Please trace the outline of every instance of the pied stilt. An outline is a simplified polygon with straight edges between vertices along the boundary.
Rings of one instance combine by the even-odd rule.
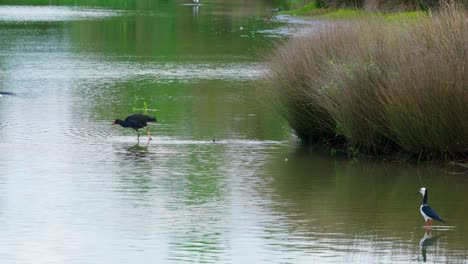
[[[430,207],[427,203],[428,196],[428,192],[427,188],[423,187],[422,187],[419,192],[423,195],[423,200],[422,204],[420,208],[420,211],[422,215],[425,220],[426,226],[426,231],[428,228],[428,223],[429,223],[431,230],[432,228],[432,219],[438,220],[439,221],[443,223],[445,223],[445,221],[437,214],[435,210]]]

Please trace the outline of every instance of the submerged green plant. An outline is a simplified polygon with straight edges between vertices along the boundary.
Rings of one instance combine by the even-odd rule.
[[[133,112],[141,112],[141,110],[144,114],[148,114],[148,112],[154,112],[158,110],[156,109],[154,109],[148,108],[148,103],[145,101],[144,100],[141,107],[137,107],[138,99],[136,95],[135,94],[133,108]]]

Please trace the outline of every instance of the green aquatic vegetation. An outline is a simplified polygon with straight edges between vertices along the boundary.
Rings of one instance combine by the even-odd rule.
[[[137,96],[135,94],[134,101],[132,109],[133,112],[142,112],[143,114],[147,114],[150,112],[154,112],[159,111],[156,109],[148,108],[148,103],[145,101],[142,102],[141,106],[138,106],[138,102],[139,100]]]

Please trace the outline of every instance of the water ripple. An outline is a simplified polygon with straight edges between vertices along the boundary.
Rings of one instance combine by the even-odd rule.
[[[190,140],[178,139],[170,137],[153,137],[152,144],[161,145],[205,145],[209,144],[213,145],[217,144],[226,145],[246,146],[273,145],[286,144],[287,141],[260,140],[247,140],[237,139],[215,140]],[[113,141],[130,143],[135,141],[135,136],[121,136],[119,137],[113,137],[111,140]],[[143,141],[147,139],[145,137]]]
[[[112,57],[79,56],[65,56],[62,54],[49,54],[46,58],[40,53],[33,53],[29,54],[24,54],[13,62],[12,69],[8,69],[11,75],[12,80],[17,82],[26,81],[38,81],[46,79],[52,81],[56,81],[64,79],[94,83],[97,80],[101,82],[106,81],[122,81],[130,79],[135,80],[150,80],[161,83],[170,83],[176,81],[194,82],[202,80],[253,80],[261,78],[267,70],[263,64],[259,63],[250,63],[246,62],[240,63],[235,62],[231,63],[209,62],[204,63],[182,62],[161,62],[159,61],[147,63],[125,61],[125,58]],[[63,72],[59,76],[57,72]],[[21,68],[15,66],[21,66]]]
[[[308,20],[300,19],[287,15],[277,15],[271,21],[276,22],[283,24],[281,26],[269,29],[262,29],[255,32],[271,37],[292,37],[299,37],[307,35],[320,29],[328,23],[318,20]]]
[[[0,21],[7,22],[54,22],[74,20],[93,19],[100,19],[118,15],[117,11],[106,10],[102,9],[89,9],[72,7],[54,6],[0,6]]]

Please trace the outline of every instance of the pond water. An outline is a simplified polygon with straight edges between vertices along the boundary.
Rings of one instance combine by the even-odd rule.
[[[207,0],[196,6],[190,1],[101,1],[97,0],[69,1],[0,0],[0,123],[0,260],[5,263],[293,263],[468,263],[468,175],[461,169],[350,160],[324,155],[301,149],[287,125],[270,107],[257,86],[266,70],[261,59],[276,43],[300,30],[272,12],[275,1],[221,1]],[[148,142],[143,135],[138,143],[133,130],[110,125],[112,121],[142,110],[157,117],[159,122],[151,126],[153,140]],[[422,185],[430,190],[429,202],[447,222],[427,234],[419,210],[422,198],[417,192]]]

